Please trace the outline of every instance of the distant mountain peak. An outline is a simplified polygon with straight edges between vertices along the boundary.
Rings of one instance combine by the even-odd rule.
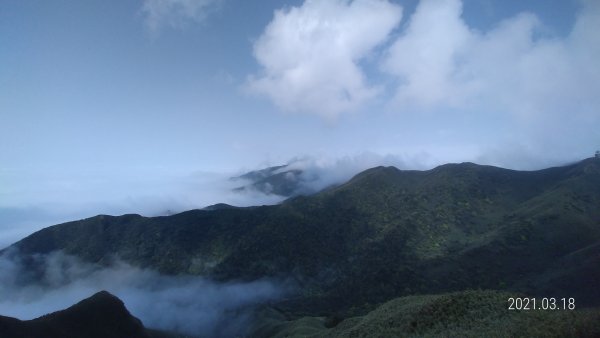
[[[216,204],[210,205],[208,206],[203,208],[203,210],[211,211],[212,210],[232,209],[238,208],[237,207],[224,203],[218,203]]]
[[[303,171],[299,169],[292,169],[286,164],[248,172],[242,175],[236,177],[232,177],[231,180],[236,181],[246,181],[248,183],[233,190],[237,192],[242,192],[250,190],[255,190],[268,195],[277,195],[285,197],[289,197],[297,194],[302,190],[303,176],[302,178]]]

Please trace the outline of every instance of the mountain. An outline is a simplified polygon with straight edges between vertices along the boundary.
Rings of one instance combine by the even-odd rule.
[[[279,166],[275,166],[259,170],[249,172],[239,176],[230,179],[234,181],[245,181],[250,183],[236,188],[233,191],[242,192],[248,190],[255,190],[268,195],[273,194],[285,197],[289,197],[305,191],[303,184],[302,170],[296,169],[289,169],[289,165],[283,165]]]
[[[140,320],[132,316],[125,307],[121,300],[106,291],[102,291],[64,310],[56,312],[31,320],[22,321],[14,318],[0,316],[0,337],[23,338],[43,337],[48,338],[103,338],[107,337],[120,338],[149,338],[155,336],[145,330]]]
[[[576,297],[578,306],[599,306],[600,260],[600,159],[592,158],[570,165],[535,171],[517,171],[469,163],[449,164],[425,171],[402,170],[392,167],[377,167],[362,172],[346,183],[310,196],[300,196],[289,199],[279,205],[241,208],[217,207],[212,210],[194,210],[165,217],[143,217],[138,215],[108,216],[104,215],[48,227],[12,245],[25,257],[60,250],[90,262],[109,264],[115,255],[134,265],[153,268],[168,274],[197,274],[220,280],[251,280],[264,277],[293,278],[299,287],[298,295],[276,304],[279,310],[291,317],[334,315],[344,318],[365,314],[376,305],[397,297],[473,289],[511,290],[542,297]]]

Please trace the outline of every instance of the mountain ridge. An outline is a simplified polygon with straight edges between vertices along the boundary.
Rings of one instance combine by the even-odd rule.
[[[114,254],[133,265],[153,268],[168,274],[196,274],[220,280],[250,280],[265,277],[282,276],[295,278],[302,290],[297,299],[287,301],[282,307],[297,313],[351,311],[363,311],[365,302],[379,303],[391,298],[418,293],[444,292],[475,288],[505,289],[533,293],[543,292],[589,294],[581,304],[600,305],[600,296],[591,287],[599,277],[590,270],[600,259],[592,254],[585,255],[587,262],[574,265],[572,274],[587,279],[577,289],[564,284],[569,278],[557,272],[561,259],[567,260],[570,255],[600,242],[600,159],[590,158],[571,165],[534,171],[520,171],[467,163],[443,165],[426,171],[400,170],[394,167],[377,167],[361,172],[345,183],[312,195],[291,198],[278,205],[189,211],[166,217],[149,218],[137,215],[99,216],[46,228],[14,244],[24,256],[60,250],[92,262],[106,264]]]

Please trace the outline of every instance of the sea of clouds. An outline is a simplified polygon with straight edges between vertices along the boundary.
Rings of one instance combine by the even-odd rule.
[[[64,309],[102,290],[106,290],[120,298],[131,313],[142,321],[146,327],[177,332],[193,336],[233,336],[243,333],[250,324],[253,306],[278,299],[290,291],[289,282],[263,279],[250,282],[216,282],[206,278],[195,276],[166,276],[149,269],[141,269],[117,260],[108,268],[84,262],[75,257],[56,252],[46,255],[39,255],[34,258],[36,268],[32,268],[31,262],[26,263],[16,250],[10,250],[0,255],[0,314],[25,320],[35,318],[51,312]]]

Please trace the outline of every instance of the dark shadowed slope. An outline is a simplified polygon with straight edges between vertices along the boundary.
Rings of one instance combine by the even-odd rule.
[[[52,313],[32,320],[22,321],[12,318],[0,316],[0,337],[21,338],[37,338],[41,337],[50,338],[104,338],[108,337],[119,338],[144,338],[151,337],[144,328],[140,320],[131,315],[120,300],[106,291],[102,291],[64,310]]]
[[[600,305],[597,247],[600,243],[600,159],[591,158],[572,165],[536,171],[517,171],[469,163],[444,165],[428,171],[404,171],[391,167],[378,167],[362,172],[345,184],[308,197],[296,197],[276,206],[195,210],[167,217],[146,218],[138,215],[100,216],[50,227],[36,233],[13,245],[24,255],[62,250],[92,262],[109,263],[115,255],[133,264],[174,274],[185,273],[206,275],[219,279],[253,279],[265,276],[293,276],[303,290],[298,298],[281,305],[298,313],[361,312],[393,297],[477,288],[517,290],[541,296],[580,296],[579,305]]]

